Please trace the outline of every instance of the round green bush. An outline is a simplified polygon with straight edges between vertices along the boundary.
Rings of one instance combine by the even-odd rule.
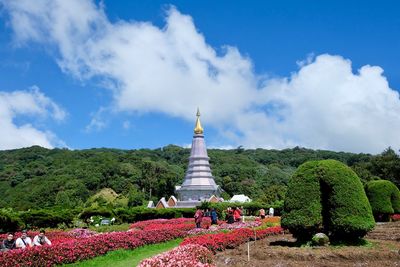
[[[387,180],[374,180],[376,181],[371,181],[366,184],[365,189],[366,193],[371,205],[373,213],[376,219],[380,221],[385,221],[389,219],[391,214],[400,213],[400,192],[395,184]]]
[[[283,227],[290,230],[291,233],[300,240],[310,240],[313,235],[318,232],[323,232],[329,235],[332,239],[341,240],[359,238],[363,236],[374,227],[375,224],[371,208],[361,182],[357,175],[347,166],[342,163],[335,160],[324,160],[320,161],[313,161],[307,162],[301,165],[290,179],[287,193],[284,204],[284,209],[281,222]]]

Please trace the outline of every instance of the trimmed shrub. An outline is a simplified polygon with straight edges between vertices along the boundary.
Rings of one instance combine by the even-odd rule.
[[[164,219],[179,218],[183,217],[188,218],[193,218],[195,212],[195,208],[174,208],[160,209],[140,207],[134,207],[132,208],[119,208],[114,210],[114,214],[117,216],[118,220],[122,222],[126,222],[130,223],[138,221],[155,219],[159,219],[163,218]]]
[[[20,216],[22,220],[23,220],[27,227],[32,228],[30,227],[43,228],[56,228],[60,224],[64,224],[68,226],[72,223],[74,216],[72,210],[48,210],[42,209],[44,210],[34,210],[23,212],[21,212]]]
[[[400,192],[395,184],[387,180],[377,180],[375,181],[371,181],[366,184],[365,189],[368,198],[372,208],[373,213],[375,217],[378,221],[387,221],[390,219],[390,215],[396,213],[400,213]]]
[[[23,223],[17,214],[11,210],[5,209],[0,209],[0,233],[9,232],[14,232],[18,230],[23,227]]]
[[[324,160],[320,161],[313,161],[307,162],[301,165],[290,179],[281,222],[283,227],[289,229],[292,234],[300,240],[310,240],[313,235],[318,232],[324,232],[334,239],[339,240],[358,238],[362,237],[373,228],[375,224],[371,208],[361,182],[357,175],[348,167],[342,163],[335,160]]]
[[[281,214],[283,207],[283,201],[276,201],[275,203],[271,204],[267,204],[259,202],[251,201],[253,202],[240,203],[230,202],[210,203],[210,208],[215,208],[219,215],[220,216],[221,216],[223,211],[224,211],[229,207],[239,207],[245,209],[246,214],[244,215],[251,215],[258,216],[259,212],[260,209],[263,208],[267,211],[270,207],[274,208],[274,212],[275,216],[279,216]]]
[[[79,214],[79,218],[85,220],[85,221],[89,218],[93,216],[98,216],[109,217],[113,216],[113,212],[111,210],[104,208],[86,208]]]

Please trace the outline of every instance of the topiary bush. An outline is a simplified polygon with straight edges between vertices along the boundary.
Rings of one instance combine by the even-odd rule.
[[[368,198],[371,205],[374,216],[377,221],[389,221],[392,214],[396,213],[400,213],[400,192],[395,184],[387,180],[377,180],[375,181],[371,181],[366,184],[365,189]]]
[[[342,163],[335,160],[323,160],[321,161],[313,161],[307,162],[301,165],[290,179],[284,204],[284,208],[281,223],[284,228],[289,229],[292,234],[300,240],[310,240],[313,235],[318,232],[323,232],[329,235],[332,239],[341,240],[359,238],[363,236],[374,227],[375,224],[371,208],[361,182],[357,175],[347,166]]]

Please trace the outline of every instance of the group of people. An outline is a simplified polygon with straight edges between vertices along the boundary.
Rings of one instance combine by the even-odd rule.
[[[260,218],[263,219],[266,217],[266,213],[264,209],[262,207],[259,211]],[[269,216],[272,217],[274,216],[274,208],[270,207],[272,208],[269,208]]]
[[[210,212],[208,209],[207,209],[204,213],[202,209],[198,208],[197,209],[194,216],[194,217],[196,225],[196,228],[201,228],[201,223],[204,217],[210,217],[211,219],[211,223],[212,225],[217,224],[218,219],[218,215],[215,209],[216,208],[212,208]]]
[[[24,249],[28,247],[39,246],[47,245],[51,245],[51,241],[45,236],[45,232],[44,230],[40,230],[39,234],[34,237],[33,240],[29,237],[27,231],[23,230],[21,235],[22,236],[16,239],[14,237],[14,233],[9,233],[8,232],[7,237],[1,244],[1,251],[6,251],[16,249]]]
[[[228,224],[231,224],[235,222],[240,222],[242,217],[242,210],[238,207],[228,207],[226,211],[226,220]]]
[[[212,225],[216,225],[218,220],[218,216],[217,212],[214,207],[210,210],[206,209],[206,211],[201,210],[203,209],[197,208],[194,217],[196,225],[196,228],[201,228],[201,223],[204,217],[210,217],[211,219],[211,223]],[[228,207],[226,211],[223,213],[227,216],[225,216],[226,222],[230,224],[232,223],[241,221],[242,214],[242,210],[238,207]]]

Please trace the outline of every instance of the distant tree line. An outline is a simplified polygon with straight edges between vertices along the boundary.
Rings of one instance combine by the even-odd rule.
[[[172,145],[157,149],[122,150],[118,149],[89,149],[85,150],[47,149],[37,146],[14,150],[0,151],[0,208],[12,208],[16,210],[23,210],[45,208],[58,208],[67,209],[87,206],[90,198],[102,189],[109,188],[128,200],[108,205],[117,205],[139,206],[149,200],[156,201],[162,197],[168,197],[174,194],[174,187],[182,182],[191,150]],[[400,158],[393,149],[389,148],[377,155],[349,153],[307,149],[296,147],[292,149],[277,150],[255,149],[245,149],[239,147],[231,150],[208,149],[213,174],[217,182],[225,190],[223,197],[228,198],[235,194],[244,194],[261,203],[274,204],[282,202],[285,196],[289,179],[299,165],[310,160],[334,159],[344,163],[353,169],[364,184],[369,181],[383,179],[391,181],[400,188]]]

